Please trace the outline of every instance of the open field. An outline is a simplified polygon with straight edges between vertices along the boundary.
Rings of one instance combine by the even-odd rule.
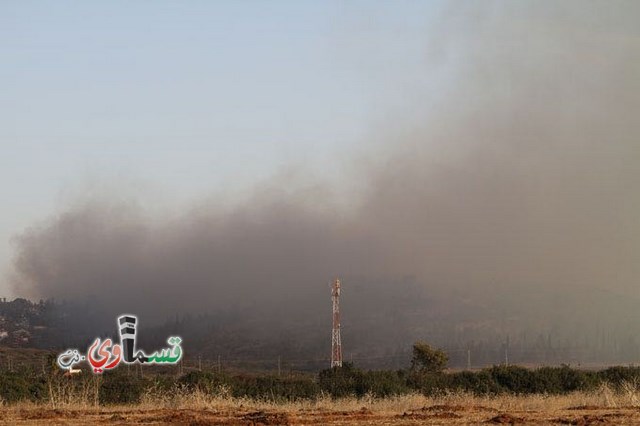
[[[479,424],[571,424],[578,425],[601,424],[640,424],[640,394],[633,390],[615,392],[605,386],[592,393],[576,393],[560,396],[533,395],[529,396],[478,397],[467,394],[452,394],[435,397],[427,397],[417,394],[386,398],[348,398],[337,400],[322,398],[318,400],[287,403],[275,403],[202,394],[198,392],[146,395],[139,404],[127,406],[93,406],[83,403],[70,403],[57,406],[22,403],[3,407],[0,416],[0,424],[69,424],[73,425],[102,423],[107,424],[159,424],[172,423],[194,425],[288,425],[319,424],[352,425]]]

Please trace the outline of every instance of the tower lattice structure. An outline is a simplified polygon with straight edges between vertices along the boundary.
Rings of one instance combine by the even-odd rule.
[[[342,367],[342,350],[340,328],[340,321],[339,300],[341,288],[341,283],[339,279],[334,279],[331,289],[332,301],[333,324],[332,329],[332,344],[331,367]]]

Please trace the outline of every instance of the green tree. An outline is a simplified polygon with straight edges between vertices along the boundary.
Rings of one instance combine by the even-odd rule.
[[[431,347],[430,345],[423,341],[419,341],[413,344],[413,354],[411,366],[411,369],[415,371],[435,373],[440,373],[445,369],[448,361],[448,355],[443,351],[439,349]]]

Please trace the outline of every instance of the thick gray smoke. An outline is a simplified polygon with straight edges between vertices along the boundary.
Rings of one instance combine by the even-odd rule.
[[[331,198],[336,189],[320,182],[305,188],[282,178],[258,185],[254,196],[231,207],[207,203],[170,219],[151,214],[134,203],[107,199],[82,201],[16,237],[15,289],[20,294],[61,299],[94,298],[115,310],[152,314],[236,309],[247,313],[261,309],[279,309],[285,301],[298,318],[326,311],[328,303],[327,281],[337,274],[360,282],[394,280],[411,275],[429,293],[465,295],[491,310],[503,311],[504,291],[523,295],[536,306],[520,306],[534,318],[549,319],[550,302],[562,294],[568,310],[583,307],[584,295],[603,291],[630,299],[636,298],[640,271],[640,28],[640,2],[475,2],[451,5],[424,43],[425,75],[437,75],[441,84],[436,90],[417,88],[405,111],[393,110],[384,125],[372,124],[374,148],[365,162],[358,158],[360,194],[348,206]],[[352,304],[366,310],[369,296],[366,288]],[[580,318],[601,321],[587,311]]]

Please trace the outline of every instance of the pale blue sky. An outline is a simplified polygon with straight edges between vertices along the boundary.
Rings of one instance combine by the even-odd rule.
[[[407,101],[415,87],[430,81],[423,72],[425,44],[430,20],[441,8],[436,2],[384,2],[116,1],[40,2],[0,1],[0,200],[0,269],[6,269],[11,256],[10,237],[56,212],[66,194],[94,181],[143,181],[180,200],[193,199],[217,188],[243,188],[291,164],[302,164],[317,172],[330,169],[340,155],[365,144],[375,125],[393,106]]]

